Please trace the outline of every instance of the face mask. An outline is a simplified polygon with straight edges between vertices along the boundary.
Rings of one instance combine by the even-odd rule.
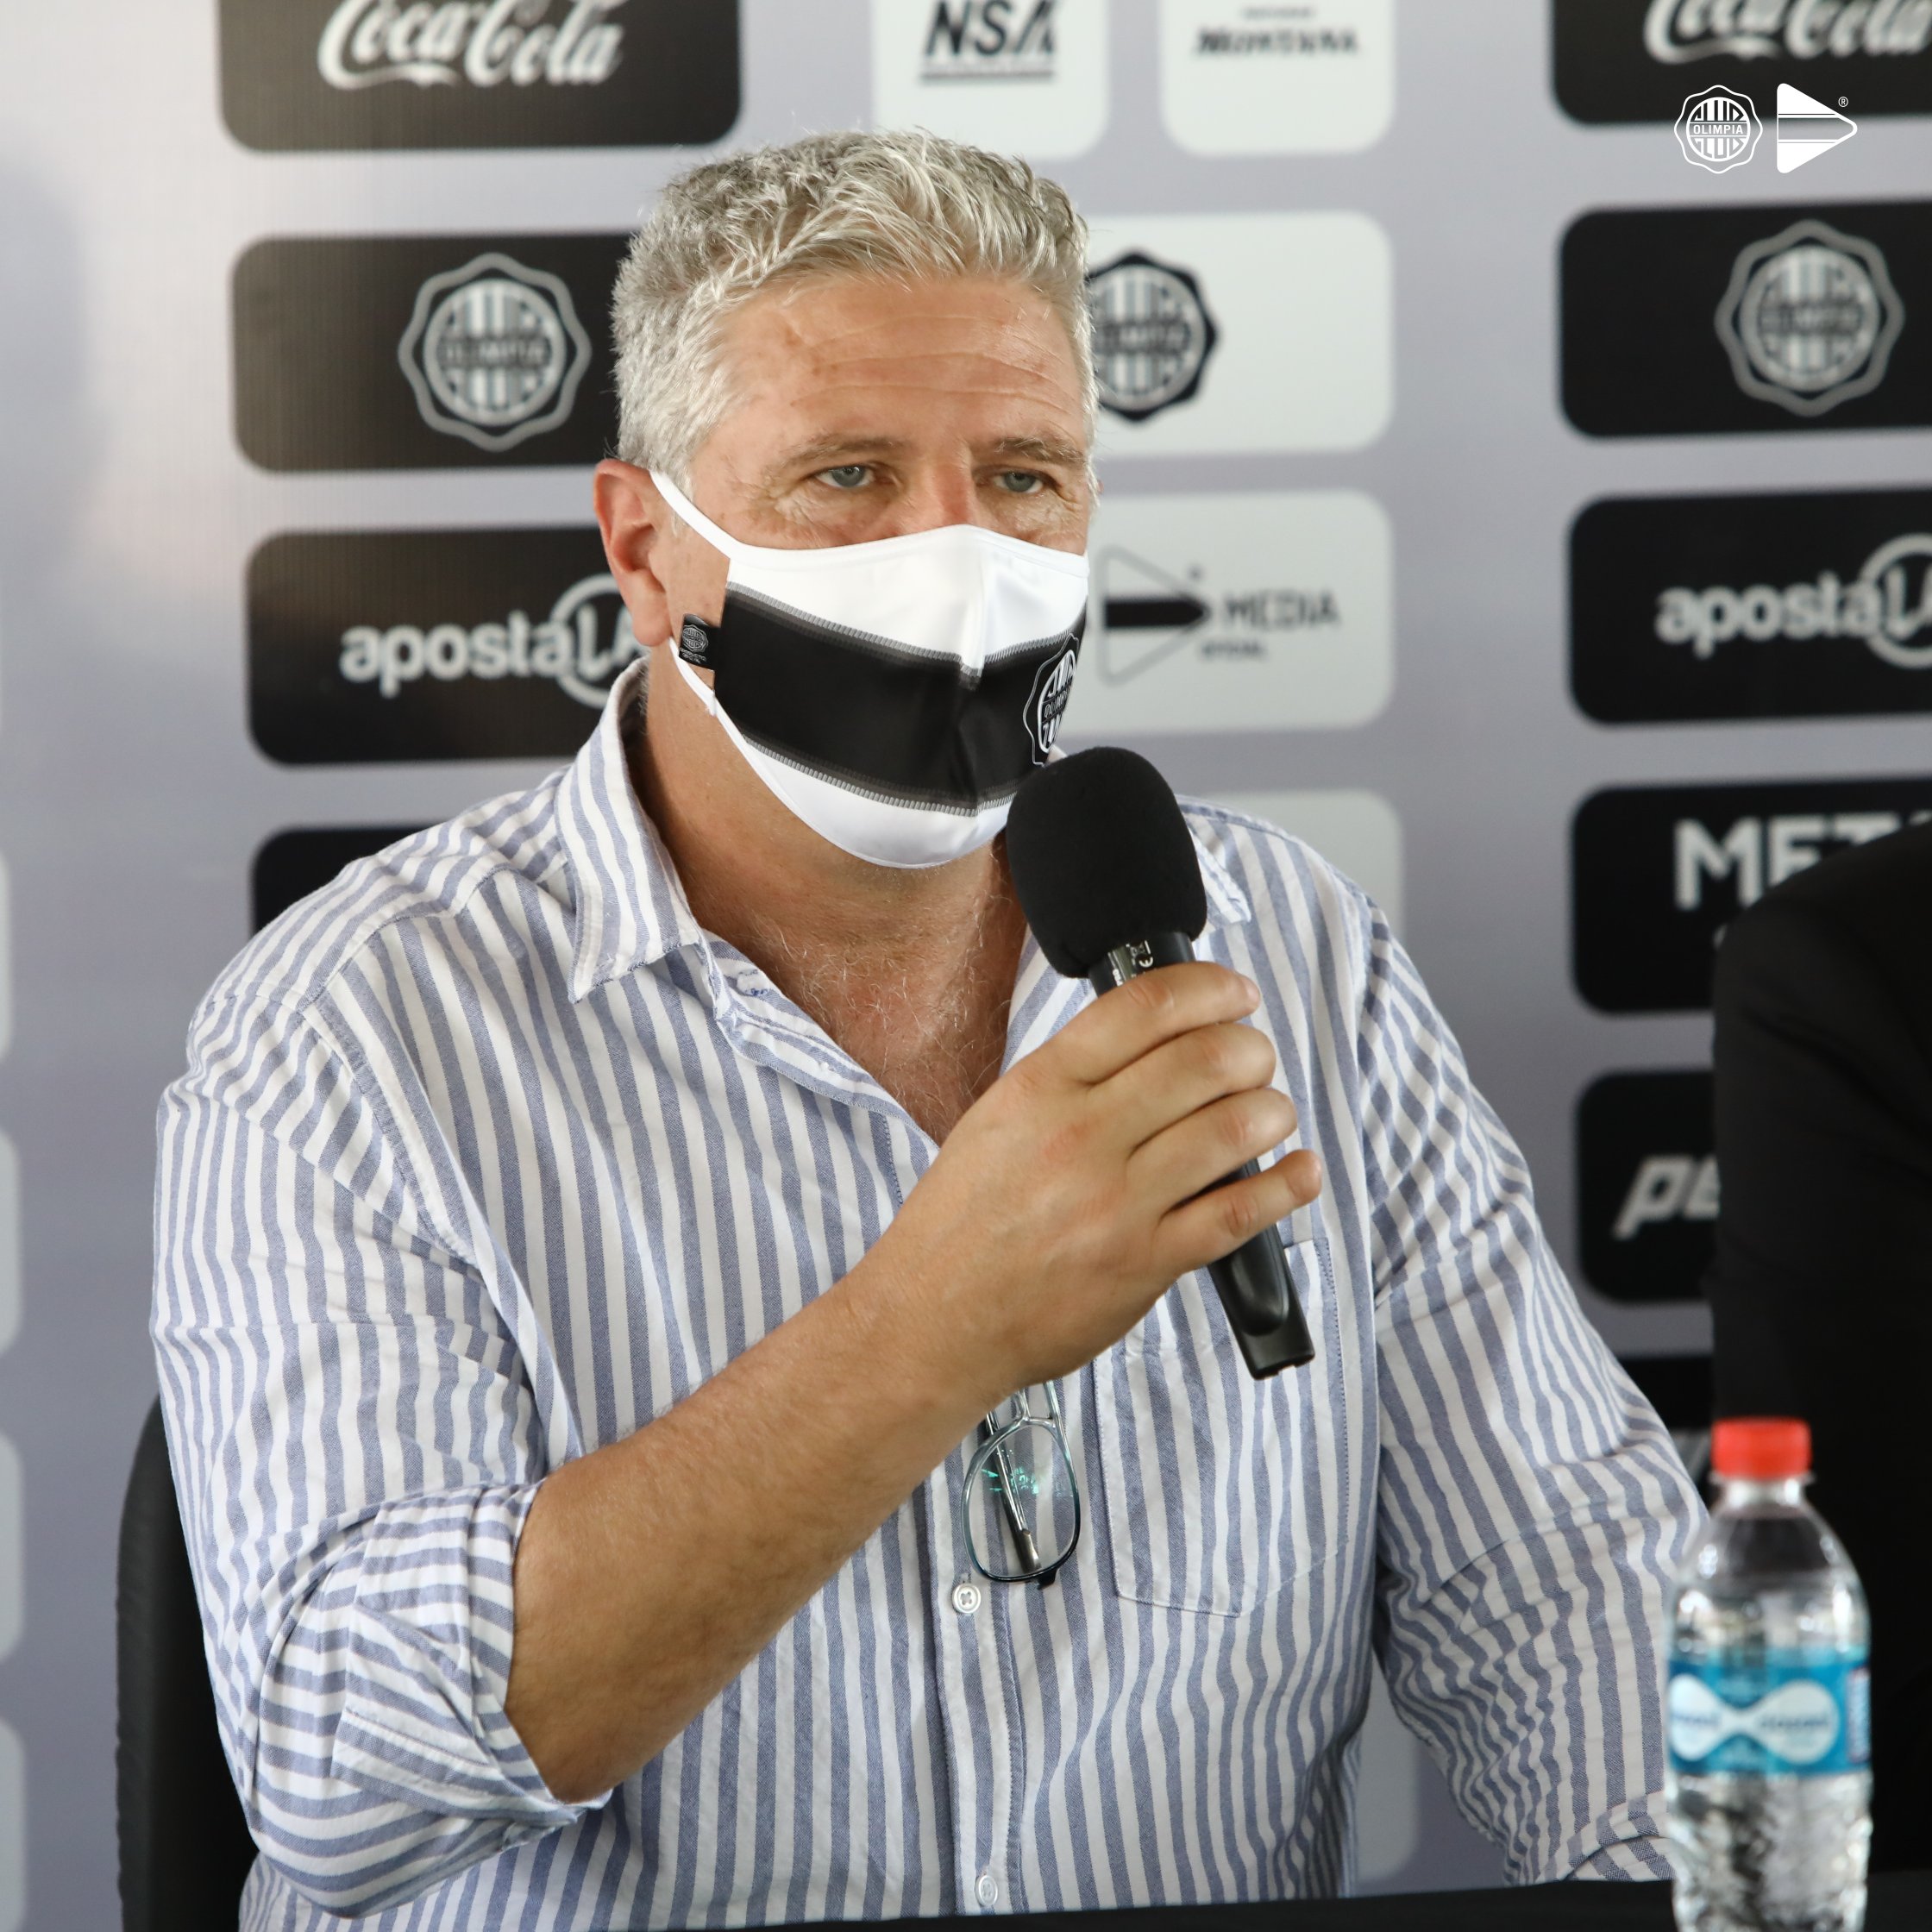
[[[711,624],[687,615],[674,645],[678,668],[762,781],[801,820],[853,856],[895,869],[935,866],[982,847],[1000,831],[1018,784],[1048,757],[1068,699],[1085,618],[1088,570],[1084,558],[965,524],[829,549],[784,549],[744,544],[718,528],[662,475],[651,474],[668,504],[730,563],[721,618]],[[691,667],[712,669],[715,684],[708,690]]]

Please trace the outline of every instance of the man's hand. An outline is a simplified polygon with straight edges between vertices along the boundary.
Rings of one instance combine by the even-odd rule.
[[[567,1464],[542,1484],[516,1558],[516,1636],[506,1710],[553,1792],[571,1800],[594,1796],[629,1775],[674,1737],[993,1406],[1013,1389],[1068,1373],[1118,1339],[1179,1275],[1216,1258],[1315,1195],[1321,1178],[1314,1156],[1298,1151],[1246,1181],[1215,1185],[1243,1162],[1276,1147],[1295,1126],[1293,1103],[1271,1088],[1273,1046],[1241,1020],[1258,1003],[1251,982],[1221,967],[1201,962],[1159,969],[1107,994],[994,1084],[960,1120],[935,1163],[856,1269],[674,1408],[624,1440]]]
[[[1250,1236],[1315,1198],[1322,1182],[1315,1156],[1296,1151],[1251,1178],[1217,1185],[1245,1162],[1276,1148],[1296,1127],[1294,1103],[1270,1085],[1276,1057],[1267,1037],[1241,1022],[1259,1002],[1252,982],[1221,966],[1202,962],[1158,969],[1109,992],[994,1083],[960,1120],[935,1162],[867,1258],[862,1270],[891,1281],[930,1323],[932,1338],[962,1381],[982,1388],[987,1408],[1016,1389],[1068,1374],[1120,1339],[1178,1276],[1232,1251]]]

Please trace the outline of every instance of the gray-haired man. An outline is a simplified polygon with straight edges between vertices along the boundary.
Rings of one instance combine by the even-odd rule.
[[[624,455],[597,473],[599,520],[649,668],[631,673],[573,767],[354,868],[261,935],[210,994],[163,1113],[156,1342],[229,1755],[260,1846],[245,1924],[610,1928],[1280,1896],[1347,1885],[1352,1753],[1374,1659],[1517,1878],[1660,1875],[1655,1612],[1697,1507],[1659,1426],[1583,1321],[1538,1229],[1520,1161],[1374,906],[1306,848],[1259,821],[1190,806],[1211,909],[1201,958],[1098,999],[1047,969],[1012,898],[999,831],[1016,772],[1047,744],[1008,699],[1078,649],[1092,429],[1080,224],[1063,194],[1019,164],[922,136],[827,136],[702,167],[668,190],[618,288]],[[1278,1223],[1318,1340],[1308,1370],[1250,1382],[1196,1270]],[[1054,1549],[1033,1551],[1019,1512],[1059,1484]],[[1276,1155],[1252,1181],[1211,1189],[1243,1157]]]

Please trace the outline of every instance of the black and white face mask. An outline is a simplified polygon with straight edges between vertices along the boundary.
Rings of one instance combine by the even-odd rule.
[[[668,505],[730,562],[722,618],[713,624],[687,616],[674,648],[680,671],[762,781],[800,819],[849,854],[895,869],[936,866],[984,846],[1003,828],[1013,792],[1051,751],[1070,688],[1085,618],[1088,573],[1085,558],[966,524],[832,548],[791,549],[746,545],[718,529],[661,474],[651,473]],[[693,664],[715,673],[710,689],[693,674]]]

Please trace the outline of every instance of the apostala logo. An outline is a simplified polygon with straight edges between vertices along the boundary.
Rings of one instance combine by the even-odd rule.
[[[579,580],[559,597],[547,618],[533,622],[525,612],[513,609],[501,623],[350,627],[342,633],[339,674],[349,683],[375,685],[382,699],[394,699],[405,687],[426,677],[446,683],[467,679],[543,678],[587,707],[602,708],[615,677],[640,653],[614,579],[604,573]]]
[[[398,354],[424,420],[433,428],[492,451],[505,449],[567,420],[591,355],[590,342],[575,314],[568,289],[558,276],[527,268],[507,255],[491,251],[455,270],[431,277],[422,285]]]
[[[1764,131],[1753,104],[1748,97],[1720,85],[1685,99],[1673,130],[1686,160],[1713,173],[1722,173],[1749,161]]]
[[[1192,273],[1132,251],[1088,274],[1086,285],[1093,328],[1093,356],[1101,405],[1129,421],[1142,421],[1195,395],[1219,335]]]
[[[1690,644],[1693,656],[1709,660],[1719,645],[1741,638],[1753,642],[1796,641],[1842,637],[1862,641],[1882,661],[1911,671],[1932,668],[1932,534],[1912,533],[1892,539],[1876,550],[1850,583],[1825,570],[1813,580],[1778,586],[1763,582],[1740,588],[1719,585],[1700,590],[1684,586],[1668,587],[1659,597],[1654,634],[1666,644]]]
[[[1842,235],[1820,221],[1807,219],[1741,252],[1716,317],[1716,326],[1741,390],[1806,417],[1821,415],[1844,400],[1869,392],[1880,384],[1905,317],[1880,251],[1870,242]]]
[[[1747,60],[1782,55],[1795,60],[1920,53],[1932,42],[1932,6],[1924,0],[1878,0],[1876,4],[1842,4],[1835,0],[1652,0],[1644,27],[1644,46],[1654,61],[1678,65],[1716,55]]]
[[[1077,659],[1077,640],[1039,665],[1025,710],[1025,721],[1032,743],[1035,764],[1044,765],[1056,741],[1071,690]]]
[[[921,81],[1009,80],[1051,81],[1056,75],[1055,0],[935,0],[919,70]]]
[[[546,21],[552,0],[442,0],[442,3],[401,3],[401,0],[342,0],[329,19],[317,47],[317,65],[324,81],[341,91],[358,91],[391,81],[406,81],[423,88],[468,84],[478,88],[594,85],[609,79],[620,60],[624,28],[605,18],[626,0],[573,0],[561,22]]]

